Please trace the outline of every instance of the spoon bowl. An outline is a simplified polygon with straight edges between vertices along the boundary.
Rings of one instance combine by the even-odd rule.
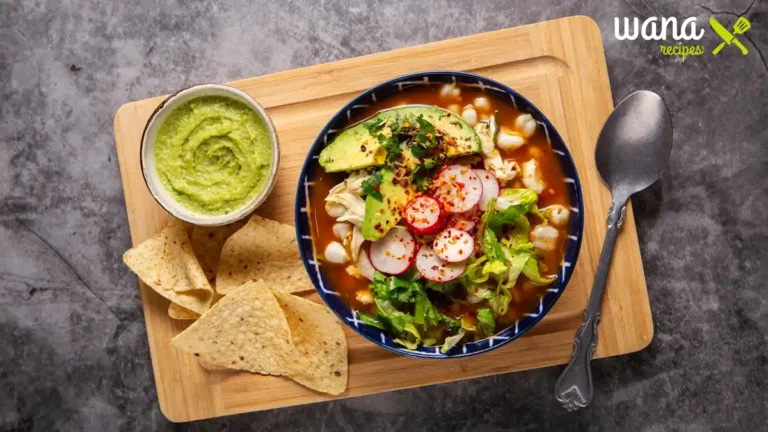
[[[632,194],[648,187],[660,177],[666,166],[672,150],[672,122],[666,103],[659,95],[649,91],[637,91],[626,98],[618,105],[610,116],[599,135],[595,152],[596,165],[603,182],[613,191],[614,195],[628,197]]]

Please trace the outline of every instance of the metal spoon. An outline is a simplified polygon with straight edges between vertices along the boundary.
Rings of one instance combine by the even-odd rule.
[[[616,240],[624,219],[626,202],[631,195],[648,187],[658,179],[668,163],[672,146],[672,126],[670,114],[664,100],[658,95],[649,91],[638,91],[625,98],[610,115],[598,138],[595,154],[597,169],[603,181],[610,189],[613,197],[607,220],[607,231],[599,261],[589,301],[582,324],[575,334],[573,357],[556,383],[555,396],[567,410],[572,411],[588,405],[593,398],[593,389],[590,362],[598,342],[597,329],[600,318],[602,300]]]

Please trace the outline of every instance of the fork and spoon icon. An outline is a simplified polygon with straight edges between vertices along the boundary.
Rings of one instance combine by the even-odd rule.
[[[748,50],[736,37],[736,35],[741,35],[751,28],[751,23],[744,17],[739,17],[737,21],[734,24],[732,33],[724,26],[717,21],[714,17],[710,17],[709,21],[712,28],[723,40],[713,51],[713,55],[717,55],[726,45],[734,44],[739,47],[743,55],[748,55]]]

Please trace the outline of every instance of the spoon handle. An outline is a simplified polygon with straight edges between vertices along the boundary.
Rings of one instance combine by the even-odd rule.
[[[555,387],[555,396],[569,412],[586,406],[591,402],[593,394],[593,388],[590,362],[598,342],[597,327],[600,319],[601,305],[609,270],[618,233],[624,221],[626,199],[614,199],[609,210],[607,221],[608,227],[597,269],[588,305],[585,311],[582,326],[577,330],[574,340],[574,348],[571,360],[558,380]]]

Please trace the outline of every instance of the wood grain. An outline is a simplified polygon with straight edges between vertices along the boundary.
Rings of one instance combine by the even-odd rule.
[[[558,129],[573,155],[583,187],[585,232],[582,249],[572,280],[553,310],[525,337],[493,352],[462,360],[425,360],[402,357],[377,347],[348,329],[350,373],[348,390],[339,397],[349,397],[566,363],[571,353],[573,335],[587,301],[602,242],[610,196],[598,177],[593,157],[597,134],[613,107],[600,32],[595,22],[586,17],[571,17],[558,20],[444,41],[243,80],[230,84],[252,95],[267,109],[277,129],[282,153],[280,172],[275,189],[258,213],[264,216],[293,224],[293,207],[299,171],[309,147],[324,124],[355,95],[380,82],[402,74],[424,70],[447,69],[470,71],[491,77],[513,87],[539,107]],[[151,355],[161,410],[170,420],[178,422],[333,399],[334,397],[316,393],[286,379],[233,372],[207,372],[191,357],[170,347],[169,342],[186,324],[167,318],[168,301],[140,284]],[[625,225],[618,241],[605,299],[596,358],[617,355],[642,349],[649,344],[654,332],[632,210],[628,205]],[[133,244],[137,244],[158,232],[170,218],[154,201],[143,181],[139,161],[140,136],[146,121],[163,96],[122,105],[115,117],[115,136]]]

